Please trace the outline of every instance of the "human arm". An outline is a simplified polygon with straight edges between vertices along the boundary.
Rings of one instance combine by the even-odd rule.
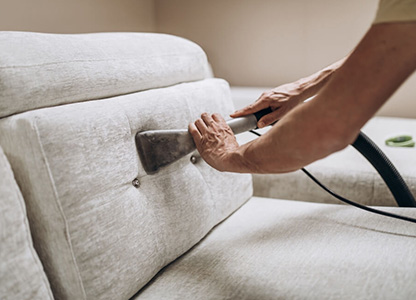
[[[233,138],[229,137],[230,133],[222,121],[200,119],[194,124],[190,124],[189,129],[201,155],[210,165],[222,171],[253,173],[277,173],[293,171],[343,148],[354,141],[360,129],[375,113],[416,68],[416,22],[404,22],[373,25],[349,57],[313,100],[295,108],[261,137],[240,147]],[[218,149],[218,141],[226,143]],[[216,139],[209,139],[213,134]],[[216,133],[211,133],[213,127]]]
[[[344,62],[348,56],[311,75],[290,83],[284,84],[265,92],[253,103],[241,109],[236,111],[232,114],[230,116],[234,118],[251,114],[266,108],[271,108],[272,112],[258,120],[257,126],[261,128],[271,124],[280,119],[296,106],[312,96],[316,95],[319,91],[328,81],[335,72]]]

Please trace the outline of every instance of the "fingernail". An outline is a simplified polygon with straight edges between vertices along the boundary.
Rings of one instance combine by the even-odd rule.
[[[265,125],[263,121],[259,121],[261,122],[258,122],[258,127],[260,128],[265,126],[263,125]]]

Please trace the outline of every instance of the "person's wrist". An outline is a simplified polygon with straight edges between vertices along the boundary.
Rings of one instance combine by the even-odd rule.
[[[249,158],[250,146],[253,143],[251,142],[243,145],[234,151],[227,154],[227,158],[226,171],[232,172],[245,173],[259,173],[258,167],[254,162],[254,160]]]
[[[311,97],[317,94],[322,87],[324,86],[331,76],[335,71],[335,69],[326,69],[322,70],[317,74],[312,75],[308,77],[298,80],[299,90],[300,92],[299,97],[299,101],[302,102]]]
[[[221,171],[228,172],[242,172],[241,169],[241,159],[236,151],[229,151],[231,152],[224,153],[222,160],[222,166]]]
[[[221,166],[221,171],[228,172],[246,173],[250,171],[245,167],[244,159],[241,152],[239,148],[237,149],[223,154]]]

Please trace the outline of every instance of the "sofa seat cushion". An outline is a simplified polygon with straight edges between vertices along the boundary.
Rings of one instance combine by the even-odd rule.
[[[34,300],[53,299],[49,284],[38,256],[33,247],[31,235],[26,214],[25,205],[20,191],[17,185],[7,159],[0,146],[0,299],[4,300],[21,299]]]
[[[160,272],[151,283],[135,296],[134,300],[155,299],[325,299],[416,299],[416,287],[414,283],[416,279],[416,231],[415,226],[403,221],[380,216],[343,205],[300,202],[254,197],[240,209],[212,230],[209,235],[190,251]],[[411,208],[382,208],[391,212],[416,217],[416,210]]]
[[[370,163],[353,147],[349,146],[345,149],[313,163],[305,168],[331,189],[344,197],[363,204],[370,205],[395,206],[397,205],[384,181]],[[389,137],[405,133],[409,134],[416,138],[416,119],[411,119],[384,117],[375,117],[366,124],[362,131],[368,135],[381,149],[393,163],[404,179],[416,198],[416,148],[400,148],[385,146],[385,140]],[[292,173],[282,174],[253,175],[254,194],[257,196],[308,201],[317,201],[329,203],[339,203],[339,201],[321,189],[300,170]],[[243,143],[252,137],[245,134]]]
[[[194,165],[190,161],[191,154],[164,168],[154,175],[146,175],[138,157],[134,137],[137,132],[161,129],[184,129],[204,111],[221,113],[225,116],[233,110],[228,84],[220,79],[209,79],[202,81],[183,84],[100,100],[77,103],[36,110],[15,115],[0,120],[0,141],[9,157],[26,202],[35,244],[50,280],[54,295],[59,299],[126,299],[134,294],[164,266],[185,252],[206,235],[211,228],[234,211],[250,198],[252,191],[251,175],[247,175],[216,172],[200,159]]]
[[[153,88],[164,87],[179,83],[200,80],[206,77],[209,69],[205,53],[199,46],[185,39],[164,34],[144,33],[105,33],[83,34],[49,34],[26,32],[0,32],[0,102],[0,117],[38,108],[107,97],[135,92]]]

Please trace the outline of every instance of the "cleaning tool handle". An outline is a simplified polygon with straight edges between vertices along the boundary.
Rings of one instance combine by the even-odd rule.
[[[273,111],[269,108],[267,108],[252,114],[242,117],[229,120],[227,123],[230,127],[233,130],[234,134],[238,134],[254,129],[258,128],[257,125],[258,120],[265,115],[266,115]]]
[[[269,106],[268,108],[261,110],[255,113],[254,114],[256,118],[257,122],[258,121],[264,116],[272,112],[272,110]]]

